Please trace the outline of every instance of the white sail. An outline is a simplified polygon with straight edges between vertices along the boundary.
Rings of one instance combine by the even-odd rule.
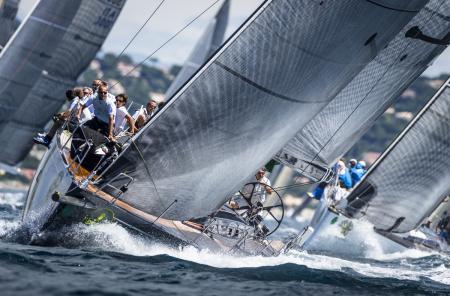
[[[440,38],[446,35],[450,30],[450,2],[441,0],[431,0],[391,42],[380,53],[345,89],[310,122],[284,147],[276,158],[288,166],[300,169],[300,171],[313,169],[306,162],[311,162],[317,165],[328,167],[334,163],[352,147],[377,119],[408,86],[426,69],[431,61],[444,50],[446,46],[422,41],[418,39],[408,38],[404,35],[414,26],[419,26],[426,34]]]
[[[404,233],[415,229],[440,203],[444,198],[450,194],[450,115],[450,78],[431,100],[371,168],[362,181],[348,197],[347,215],[353,216],[363,216],[373,224],[378,229],[390,232]]]
[[[4,127],[14,114],[41,75],[52,58],[58,44],[62,39],[78,10],[81,0],[70,1],[48,0],[41,0],[37,4],[32,12],[21,25],[16,33],[3,50],[0,55],[0,129]]]
[[[118,17],[125,3],[125,0],[110,1],[98,0],[83,0],[77,9],[76,14],[72,21],[67,27],[62,38],[53,44],[54,49],[52,54],[40,73],[36,73],[32,83],[27,84],[27,94],[21,97],[21,103],[15,105],[14,113],[7,122],[0,125],[0,140],[3,144],[0,148],[0,162],[15,165],[24,159],[33,145],[32,138],[38,131],[42,131],[44,127],[65,102],[64,93],[66,89],[74,86],[77,78],[87,67],[102,45]],[[19,81],[26,78],[18,75],[14,78]]]
[[[168,103],[135,138],[132,144],[107,171],[103,177],[103,182],[110,182],[120,189],[120,178],[112,179],[122,172],[132,177],[134,181],[121,199],[139,209],[157,216],[164,214],[165,218],[178,220],[207,215],[222,205],[230,194],[237,191],[254,172],[286,144],[312,117],[323,109],[398,33],[428,1],[410,1],[406,2],[390,1],[323,1],[275,0],[264,2],[253,15]]]
[[[202,36],[196,45],[192,52],[175,79],[167,90],[165,95],[166,99],[170,98],[183,84],[187,82],[192,75],[199,69],[201,65],[209,59],[218,48],[222,45],[228,21],[230,0],[226,0],[210,23]]]

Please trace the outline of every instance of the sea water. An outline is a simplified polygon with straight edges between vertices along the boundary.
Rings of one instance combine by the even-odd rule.
[[[295,251],[276,257],[243,257],[200,251],[192,247],[169,246],[156,243],[145,237],[131,233],[116,223],[107,223],[90,226],[79,224],[48,235],[39,246],[26,244],[20,237],[23,226],[19,223],[24,200],[24,193],[2,193],[0,195],[0,295],[149,295],[153,294],[170,295],[363,295],[450,295],[450,258],[438,254],[387,246],[367,227],[352,235],[364,235],[366,244],[362,247],[351,243],[358,237],[341,237],[336,233],[327,233],[315,242],[315,249],[308,252]],[[296,222],[287,220],[285,228],[295,228]]]

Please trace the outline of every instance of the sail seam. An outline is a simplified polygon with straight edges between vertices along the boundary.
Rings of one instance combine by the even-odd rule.
[[[396,8],[387,6],[380,3],[378,3],[373,0],[365,0],[368,2],[374,5],[385,8],[390,10],[402,12],[415,13],[419,12],[421,10],[412,10]]]
[[[320,103],[329,102],[329,100],[323,100],[325,101],[318,100],[313,102],[309,101],[301,100],[294,99],[281,94],[275,92],[251,80],[237,72],[225,65],[217,61],[214,61],[214,63],[226,71],[245,82],[250,85],[262,91],[271,95],[287,101],[298,103],[313,103],[315,104]]]
[[[45,20],[34,16],[30,16],[29,20],[34,20],[34,21],[48,25],[55,28],[59,29],[63,31],[67,30],[67,27],[62,26]]]

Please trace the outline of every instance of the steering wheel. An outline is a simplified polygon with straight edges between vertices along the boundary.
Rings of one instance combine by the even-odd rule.
[[[262,224],[263,229],[265,226],[265,236],[268,236],[276,231],[279,227],[284,217],[284,205],[280,195],[278,193],[273,187],[259,182],[254,182],[250,183],[247,183],[239,193],[242,198],[248,204],[240,207],[236,210],[245,210],[247,211],[241,214],[246,216],[247,220],[256,224]],[[266,218],[269,214],[277,224],[274,226],[268,227],[267,223],[264,223]],[[265,197],[264,201],[260,201],[262,197]]]

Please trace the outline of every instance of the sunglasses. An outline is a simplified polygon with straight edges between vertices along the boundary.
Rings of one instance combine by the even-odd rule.
[[[99,92],[99,94],[107,94],[109,92]]]

